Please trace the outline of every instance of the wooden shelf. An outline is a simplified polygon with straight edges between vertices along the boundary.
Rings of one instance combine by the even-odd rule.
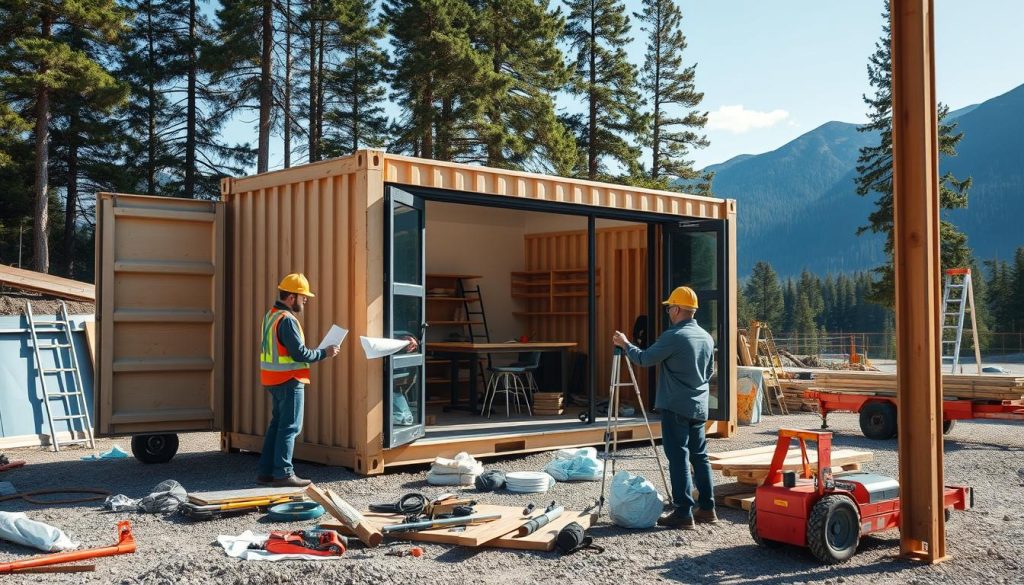
[[[449,321],[443,320],[441,321],[429,321],[427,326],[454,326],[477,325],[481,325],[484,323],[481,321],[473,321],[455,320]]]
[[[589,296],[587,273],[588,268],[571,268],[567,269],[535,270],[511,272],[511,297],[525,300],[525,310],[512,313],[515,315],[530,317],[577,316],[587,315],[585,301]],[[599,297],[601,293],[600,268],[595,268],[594,294]]]
[[[469,299],[465,297],[436,296],[426,295],[425,297],[428,302],[432,301],[451,302],[455,302],[462,303]]]

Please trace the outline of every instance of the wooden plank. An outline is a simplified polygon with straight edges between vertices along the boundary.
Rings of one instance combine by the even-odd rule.
[[[714,453],[708,453],[709,460],[714,461],[723,461],[728,459],[750,455],[766,453],[774,453],[776,447],[774,446],[767,446],[744,449]]]
[[[732,472],[762,469],[768,470],[773,454],[767,453],[739,457],[723,461],[711,461],[712,469]],[[861,463],[873,461],[873,452],[850,449],[839,449],[831,452],[832,467],[837,467],[851,463]],[[801,465],[801,455],[799,449],[791,449],[784,462],[784,470],[798,469]],[[816,451],[808,449],[808,460],[812,466],[818,461]]]
[[[95,301],[95,288],[93,284],[59,277],[24,269],[0,265],[0,283],[15,288],[48,294],[69,299],[85,301]]]
[[[190,502],[201,505],[223,504],[272,497],[282,497],[301,496],[305,493],[303,488],[285,487],[262,487],[256,488],[190,493],[189,498]]]
[[[586,529],[596,520],[591,512],[567,511],[550,523],[533,534],[520,538],[516,536],[518,529],[532,517],[523,517],[521,507],[515,507],[481,504],[474,507],[479,514],[502,514],[502,518],[491,522],[468,527],[462,532],[452,532],[446,527],[415,532],[389,534],[393,537],[417,541],[471,547],[483,546],[524,550],[550,551],[554,549],[555,538],[560,530],[574,520]],[[396,514],[365,512],[364,516],[369,523],[379,528],[404,522],[404,516]],[[320,524],[325,528],[337,530],[351,535],[351,531],[338,521],[330,520]]]
[[[749,511],[754,501],[755,497],[754,492],[744,492],[746,493],[731,495],[727,495],[722,498],[722,503],[727,507]]]
[[[97,364],[96,357],[96,325],[95,321],[86,321],[84,324],[85,337],[87,350],[90,357],[90,363],[93,373],[94,385],[97,378],[96,373]]]

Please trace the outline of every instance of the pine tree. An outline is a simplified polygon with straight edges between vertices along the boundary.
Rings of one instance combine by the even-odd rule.
[[[630,26],[623,3],[619,0],[567,0],[569,11],[564,37],[575,54],[573,66],[575,77],[570,87],[572,93],[581,97],[586,108],[586,114],[575,117],[576,125],[580,132],[578,145],[585,154],[582,158],[586,165],[579,173],[591,180],[609,175],[605,160],[610,158],[624,167],[628,176],[640,176],[639,156],[641,151],[629,141],[641,134],[648,123],[640,112],[640,97],[636,88],[637,70],[628,60],[625,47],[633,39],[629,36]]]
[[[670,187],[675,179],[696,183],[696,192],[701,195],[711,195],[711,173],[700,173],[693,168],[693,162],[685,159],[692,149],[706,148],[710,143],[706,136],[698,133],[707,123],[708,113],[696,110],[703,98],[703,93],[696,90],[695,79],[696,65],[683,67],[683,53],[688,45],[681,29],[682,14],[675,0],[643,0],[641,12],[633,13],[648,38],[640,86],[646,94],[651,113],[644,141],[651,147],[652,155],[649,175],[654,181],[662,180]]]
[[[492,74],[488,88],[482,95],[482,111],[474,133],[482,146],[478,161],[492,167],[549,171],[561,175],[570,174],[577,161],[576,144],[571,132],[556,115],[554,96],[570,80],[570,72],[557,45],[565,23],[559,11],[548,11],[546,0],[470,0],[478,15],[477,23],[472,32],[475,46],[485,55]]]
[[[328,70],[325,78],[326,90],[325,121],[330,131],[324,138],[323,150],[327,156],[338,156],[353,152],[362,147],[380,147],[386,145],[389,121],[383,107],[386,91],[382,84],[388,58],[378,45],[387,30],[384,24],[373,17],[373,0],[335,0],[332,27],[336,29],[331,40],[332,47],[341,55],[342,63]]]
[[[83,94],[91,94],[113,84],[114,80],[100,65],[80,51],[76,51],[58,38],[66,29],[76,29],[82,34],[113,43],[124,24],[126,14],[117,7],[115,0],[78,0],[72,3],[61,0],[6,0],[8,21],[4,23],[13,34],[12,42],[4,45],[2,83],[23,96],[30,96],[34,126],[35,166],[33,195],[35,200],[33,228],[33,258],[35,269],[41,272],[49,272],[49,211],[51,191],[49,168],[49,159],[52,99],[55,92],[74,86]]]
[[[738,288],[737,305],[737,322],[740,328],[744,328],[752,321],[757,319],[751,306],[751,303],[746,293],[746,286],[742,286]]]
[[[787,278],[783,291],[785,311],[783,322],[783,330],[789,333],[795,332],[795,312],[797,300],[796,285],[792,278]]]
[[[477,15],[465,0],[387,0],[384,5],[385,19],[392,37],[393,53],[392,97],[402,109],[402,115],[395,125],[396,140],[394,146],[417,156],[442,160],[459,160],[474,149],[466,138],[483,109],[481,98],[495,79],[485,56],[473,47],[470,33]]]
[[[883,34],[869,60],[868,73],[870,85],[876,89],[872,98],[865,95],[863,99],[869,107],[869,123],[857,129],[863,132],[879,132],[881,142],[876,146],[861,147],[858,159],[856,183],[858,196],[877,195],[876,208],[868,217],[869,225],[859,228],[858,234],[868,232],[885,234],[885,251],[889,261],[874,270],[879,277],[873,286],[871,301],[890,307],[895,303],[893,217],[892,138],[892,66],[890,16],[889,1],[885,0]],[[941,250],[941,264],[943,268],[968,266],[971,260],[971,252],[967,245],[966,236],[947,220],[942,220],[940,228]],[[947,210],[966,208],[971,178],[958,180],[950,171],[940,178],[940,207]],[[939,154],[955,157],[957,146],[964,134],[955,132],[958,123],[944,121],[948,114],[948,106],[938,104],[938,121]]]
[[[755,265],[744,289],[754,319],[766,322],[774,329],[782,331],[785,310],[783,290],[779,283],[777,275],[769,263],[760,260]]]

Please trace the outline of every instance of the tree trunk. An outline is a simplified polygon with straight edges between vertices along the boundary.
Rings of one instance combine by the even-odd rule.
[[[424,130],[421,136],[421,151],[419,156],[429,159],[434,159],[433,133],[433,120],[429,119],[425,121],[420,120],[418,125]],[[433,110],[433,93],[432,88],[429,84],[424,90],[422,101],[424,114]]]
[[[324,69],[325,37],[326,21],[321,20],[319,29],[318,44],[317,79],[318,77],[317,90],[318,92],[315,131],[316,129],[316,156],[317,160],[322,159],[323,122],[325,95]]]
[[[257,173],[267,172],[269,168],[269,147],[271,124],[272,90],[272,61],[273,39],[273,0],[264,0],[263,4],[262,25],[262,44],[258,142]]]
[[[197,166],[196,162],[197,140],[197,70],[198,66],[196,52],[197,41],[196,34],[196,0],[191,0],[189,7],[189,36],[187,86],[185,158],[184,181],[183,189],[185,198],[194,199],[196,195]],[[262,106],[261,108],[261,125],[262,123]]]
[[[76,218],[77,212],[79,151],[78,136],[80,121],[78,113],[74,111],[71,115],[68,131],[68,152],[67,183],[65,207],[64,229],[62,247],[63,262],[66,269],[65,276],[72,279],[74,268],[74,242],[76,230]]]
[[[151,5],[147,9],[147,63],[150,69],[147,75],[147,98],[148,102],[147,113],[147,160],[145,165],[146,179],[146,193],[153,196],[156,191],[156,156],[158,136],[157,131],[156,109],[157,93],[156,86],[152,72],[156,70],[155,42],[152,21],[153,9]]]
[[[360,141],[360,123],[359,125],[361,89],[359,75],[359,68],[360,58],[359,47],[353,48],[353,62],[355,65],[352,72],[352,82],[351,86],[352,106],[351,133],[352,142],[351,147],[353,153],[358,150]]]
[[[316,124],[316,117],[318,109],[317,102],[319,95],[317,58],[318,54],[317,47],[317,21],[319,17],[316,0],[312,0],[311,5],[311,14],[309,44],[309,110],[308,117],[309,121],[308,140],[309,162],[317,161],[317,139],[315,130]]]
[[[591,26],[588,51],[589,51],[589,63],[590,69],[589,73],[588,100],[589,113],[588,130],[588,179],[595,179],[598,172],[598,156],[596,140],[597,113],[596,92],[597,77],[596,68],[596,15],[591,14]]]
[[[284,168],[290,168],[291,164],[291,88],[292,54],[291,44],[292,34],[291,20],[292,16],[291,7],[291,0],[287,0],[286,6],[285,23],[285,77],[283,101],[283,123],[284,121],[283,131]]]
[[[49,98],[49,88],[41,81],[36,90],[35,158],[36,156],[34,192],[35,198],[34,223],[34,265],[36,270],[47,274],[49,270],[48,239],[49,228],[48,207],[49,121],[50,117]],[[41,38],[49,41],[51,37],[52,17],[45,11],[42,16]],[[44,78],[49,70],[45,63],[38,70],[39,77]]]

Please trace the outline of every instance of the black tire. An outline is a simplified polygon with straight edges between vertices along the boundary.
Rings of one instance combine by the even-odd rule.
[[[875,401],[864,404],[860,411],[859,417],[861,430],[866,437],[875,440],[886,440],[894,438],[897,432],[897,413],[895,405],[882,401]]]
[[[762,538],[758,533],[757,528],[757,515],[755,503],[752,501],[748,514],[748,527],[751,535],[756,544],[763,547],[770,548],[778,547],[781,544],[775,541]]]
[[[822,498],[812,509],[807,528],[807,539],[809,547],[814,556],[825,563],[834,564],[844,562],[851,558],[856,552],[860,536],[860,518],[858,509],[850,499],[844,496],[834,495]]]
[[[148,435],[137,435],[132,437],[131,446],[133,455],[142,463],[167,463],[173,458],[179,447],[179,440],[177,434],[152,434]]]
[[[956,420],[943,420],[943,434],[948,435],[955,427]]]

